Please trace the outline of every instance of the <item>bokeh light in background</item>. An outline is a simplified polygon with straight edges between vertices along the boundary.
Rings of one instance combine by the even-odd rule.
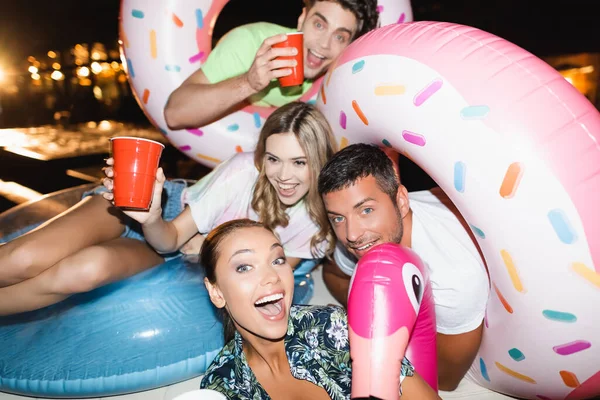
[[[57,112],[70,115],[69,122],[84,123],[91,120],[113,119],[150,125],[134,99],[128,85],[126,71],[120,60],[117,41],[119,0],[106,0],[99,3],[93,13],[88,11],[84,3],[76,0],[61,0],[60,5],[32,0],[21,0],[3,5],[0,28],[0,105],[4,110],[4,118],[0,119],[0,127],[31,126],[52,123]],[[594,0],[574,0],[566,7],[555,10],[539,0],[525,2],[514,0],[486,4],[473,0],[413,0],[415,20],[438,20],[466,24],[494,33],[528,50],[547,61],[592,102],[599,106],[600,100],[598,85],[600,66],[600,31],[591,11]],[[241,24],[263,20],[294,27],[302,8],[302,0],[230,0],[217,21],[214,31],[215,41],[232,28]],[[21,29],[26,20],[29,29]],[[562,26],[559,34],[555,26]]]

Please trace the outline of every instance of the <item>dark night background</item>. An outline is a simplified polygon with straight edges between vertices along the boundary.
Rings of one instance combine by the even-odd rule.
[[[539,57],[580,53],[600,53],[600,27],[594,6],[599,4],[598,0],[573,0],[552,5],[550,1],[530,0],[412,0],[414,20],[446,21],[473,26],[497,35],[522,47]],[[78,43],[100,42],[113,49],[117,48],[120,0],[101,0],[96,2],[80,0],[2,0],[0,10],[0,69],[10,69],[20,76],[21,82],[31,82],[27,70],[27,57],[31,55],[38,56],[51,50],[66,52]],[[91,120],[112,119],[148,125],[149,123],[131,95],[121,97],[121,105],[109,111],[100,108],[91,94],[87,94],[88,100],[85,107],[76,107],[84,102],[69,92],[59,97],[57,103],[51,108],[37,105],[36,100],[22,100],[8,105],[5,96],[4,115],[0,120],[0,128],[41,125],[53,123],[56,111],[71,110],[71,122],[77,123]],[[216,24],[214,32],[214,42],[233,27],[246,23],[263,20],[294,27],[303,5],[302,0],[231,0],[225,7]]]
[[[413,0],[414,19],[452,22],[469,25],[488,31],[512,42],[539,56],[564,53],[593,52],[600,50],[600,25],[596,11],[599,4],[597,0],[576,0],[557,2],[554,6],[550,1],[528,0],[495,0],[491,1],[469,0]],[[26,58],[30,52],[65,48],[80,42],[109,42],[117,39],[119,0],[103,0],[95,2],[78,0],[3,0],[0,15],[0,56],[9,57],[14,60]],[[301,0],[231,0],[226,6],[215,27],[215,37],[219,37],[234,26],[247,22],[264,20],[293,26],[302,6]]]

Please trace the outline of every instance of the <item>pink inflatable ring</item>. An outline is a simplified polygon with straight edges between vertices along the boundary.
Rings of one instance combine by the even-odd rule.
[[[217,121],[206,126],[174,131],[168,128],[163,115],[164,107],[171,93],[187,78],[201,67],[211,51],[212,33],[219,14],[229,0],[188,0],[182,1],[160,0],[122,0],[120,16],[120,45],[123,64],[127,69],[128,79],[138,103],[148,118],[167,138],[175,146],[191,158],[211,168],[239,151],[253,151],[262,123],[275,108],[250,106],[230,114]],[[412,21],[412,12],[409,0],[378,0],[382,24]],[[308,102],[315,102],[321,80],[317,80],[309,91],[300,100]]]
[[[600,115],[594,106],[549,65],[512,43],[475,28],[448,23],[420,22],[387,26],[365,35],[346,49],[324,81],[317,104],[331,122],[342,147],[350,143],[365,142],[390,147],[412,159],[430,175],[451,198],[470,225],[485,256],[491,282],[482,346],[470,373],[483,387],[513,396],[532,399],[578,399],[600,394],[600,312],[595,308],[600,301]]]

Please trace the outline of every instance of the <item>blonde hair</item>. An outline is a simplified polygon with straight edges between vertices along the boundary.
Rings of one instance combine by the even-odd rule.
[[[255,185],[252,202],[252,206],[259,216],[262,223],[272,231],[278,226],[287,227],[289,219],[275,189],[267,178],[264,166],[267,140],[271,135],[291,132],[295,135],[307,158],[307,163],[311,176],[311,182],[309,190],[304,200],[306,208],[312,220],[319,226],[319,230],[311,240],[311,252],[316,258],[321,256],[317,250],[317,245],[326,240],[329,244],[326,254],[332,253],[335,241],[323,203],[318,191],[318,177],[321,169],[337,150],[337,146],[330,125],[324,116],[317,108],[310,104],[298,101],[282,106],[272,113],[266,121],[261,131],[255,152],[254,161],[256,167],[259,171],[259,176]]]

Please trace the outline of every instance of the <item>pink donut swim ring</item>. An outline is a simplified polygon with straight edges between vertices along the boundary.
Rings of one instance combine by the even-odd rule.
[[[317,104],[329,120],[342,147],[355,142],[373,143],[392,148],[411,158],[433,178],[448,195],[470,225],[486,260],[491,282],[482,344],[470,374],[479,384],[494,391],[529,399],[578,399],[600,394],[600,315],[595,306],[600,303],[600,115],[593,105],[555,70],[530,53],[498,37],[474,28],[450,23],[416,22],[386,26],[370,33],[350,45],[324,79]]]
[[[129,82],[139,104],[149,119],[166,137],[176,147],[191,158],[211,168],[237,152],[253,150],[265,118],[273,112],[274,107],[250,106],[230,114],[215,122],[203,127],[173,131],[168,128],[163,115],[164,107],[170,94],[188,77],[200,68],[210,53],[213,29],[220,13],[229,0],[188,0],[182,1],[160,0],[122,0],[120,20],[120,45],[123,62],[127,69]],[[379,0],[379,7],[382,24],[386,24],[413,20],[409,0]],[[321,82],[320,78],[300,100],[314,103]]]

